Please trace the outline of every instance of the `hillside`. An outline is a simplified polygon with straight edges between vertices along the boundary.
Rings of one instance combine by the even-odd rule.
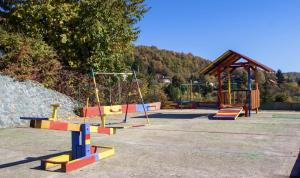
[[[300,80],[300,73],[298,72],[289,72],[284,74],[286,79],[287,79],[292,82],[299,82]]]
[[[209,64],[209,61],[201,57],[195,56],[190,53],[187,54],[185,53],[176,52],[168,50],[160,49],[154,46],[148,47],[150,46],[137,46],[134,50],[134,59],[133,66],[137,71],[142,73],[146,75],[157,74],[161,74],[166,77],[171,78],[176,75],[186,80],[192,76],[199,78],[199,73],[201,69]]]

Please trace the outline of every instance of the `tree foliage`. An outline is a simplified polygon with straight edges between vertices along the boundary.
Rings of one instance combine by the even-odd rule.
[[[0,71],[8,75],[14,76],[19,79],[28,79],[35,80],[44,84],[47,86],[53,86],[55,83],[55,79],[58,73],[62,66],[58,60],[58,56],[54,50],[44,42],[42,40],[26,37],[18,33],[10,33],[4,30],[0,26],[0,47],[2,54],[0,57]]]
[[[1,19],[8,29],[26,34],[29,37],[42,39],[49,45],[56,49],[61,61],[65,64],[73,68],[85,70],[92,67],[96,70],[122,70],[125,66],[121,58],[124,54],[129,52],[132,47],[132,41],[135,41],[140,31],[136,26],[137,22],[141,19],[147,10],[143,0],[86,0],[82,1],[74,0],[64,0],[56,1],[46,0],[36,1],[14,0],[9,0],[5,1],[0,1],[0,7],[3,9],[0,14]]]
[[[153,46],[150,47],[146,46],[137,46],[134,51],[134,59],[133,63],[134,69],[146,75],[152,74],[153,75],[157,74],[161,74],[171,79],[175,76],[183,81],[180,82],[187,82],[192,76],[196,76],[197,79],[200,74],[200,70],[209,64],[209,61],[203,58],[195,56],[189,53],[188,54],[176,52],[168,50],[163,50]]]

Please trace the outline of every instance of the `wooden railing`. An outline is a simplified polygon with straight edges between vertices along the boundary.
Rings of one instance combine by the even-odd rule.
[[[251,99],[252,97],[251,101],[252,99],[251,107],[252,111],[254,109],[258,109],[260,106],[260,91],[258,90],[252,90],[251,93]]]
[[[221,99],[220,103],[225,106],[231,106],[229,105],[236,106],[245,106],[248,102],[248,91],[246,90],[232,90],[231,92],[231,96],[230,98],[229,92],[225,90],[226,91],[222,91]],[[260,107],[260,94],[259,90],[252,90],[250,94],[251,94],[251,101],[252,99],[251,108],[252,110]]]

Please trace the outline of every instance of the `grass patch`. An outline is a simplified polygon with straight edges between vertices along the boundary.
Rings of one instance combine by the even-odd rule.
[[[274,114],[273,113],[272,118],[283,119],[300,119],[300,115],[298,114]]]

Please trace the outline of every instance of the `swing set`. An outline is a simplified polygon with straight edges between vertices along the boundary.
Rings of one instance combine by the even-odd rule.
[[[178,105],[179,109],[196,109],[196,102],[201,100],[201,94],[200,96],[201,90],[201,84],[192,80],[190,80],[190,83],[181,84],[180,87],[180,101]],[[196,91],[195,93],[194,88],[198,89],[198,91]],[[186,89],[186,92],[182,92],[183,89]],[[196,94],[198,95],[194,96],[196,92]]]
[[[123,128],[140,127],[150,125],[150,121],[148,117],[147,111],[141,91],[140,86],[135,71],[129,72],[120,73],[114,72],[95,72],[92,70],[90,75],[92,80],[93,88],[92,94],[95,97],[97,106],[98,113],[101,118],[101,123],[102,127],[115,128]],[[106,115],[122,114],[122,105],[113,105],[112,96],[112,83],[115,82],[111,79],[113,78],[117,79],[118,89],[118,102],[121,103],[122,101],[122,97],[121,95],[122,91],[120,81],[121,75],[125,81],[129,78],[129,88],[126,93],[126,104],[124,109],[125,113],[124,119],[120,122],[106,123]],[[128,125],[128,114],[130,107],[130,99],[134,92],[132,92],[134,83],[137,88],[137,91],[142,108],[145,118],[145,124],[133,125]],[[109,106],[102,106],[100,101],[98,85],[96,78],[97,76],[108,77],[109,89]],[[91,95],[89,95],[86,100],[86,103],[84,115],[85,119],[88,115],[89,102]],[[103,97],[105,96],[103,93]],[[119,126],[112,126],[117,125]]]

